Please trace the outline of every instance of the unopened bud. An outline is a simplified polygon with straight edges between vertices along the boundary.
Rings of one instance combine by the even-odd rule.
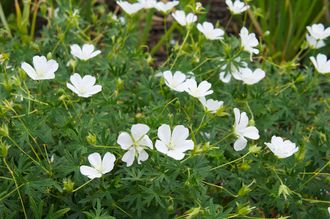
[[[91,145],[95,145],[97,140],[97,138],[95,134],[89,133],[87,137],[86,138],[87,142]]]

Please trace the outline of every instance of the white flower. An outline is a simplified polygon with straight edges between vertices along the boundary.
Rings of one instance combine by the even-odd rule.
[[[190,13],[186,15],[184,11],[180,10],[178,10],[173,13],[172,14],[172,15],[175,19],[180,25],[185,26],[189,25],[197,21],[197,16],[192,13]]]
[[[67,87],[72,91],[78,95],[80,97],[84,97],[86,98],[91,96],[101,91],[102,90],[102,86],[100,85],[95,85],[96,79],[95,77],[88,75],[86,75],[82,78],[78,73],[74,73],[70,78],[71,85],[70,83],[67,83]]]
[[[227,64],[223,65],[221,68],[222,71],[219,74],[219,78],[222,82],[227,83],[229,83],[231,79],[231,75],[232,76],[237,80],[241,80],[241,77],[239,71],[242,68],[239,66],[246,67],[249,65],[247,63],[243,61],[241,63],[241,59],[242,58],[238,57],[233,60],[235,61],[232,61],[229,63],[230,67],[229,73],[228,71],[226,75],[226,71],[223,71],[227,68]]]
[[[230,11],[234,14],[239,14],[245,11],[250,8],[250,6],[239,0],[235,0],[234,4],[231,0],[226,0],[226,3]]]
[[[93,153],[88,156],[89,163],[91,164],[91,168],[90,166],[86,166],[84,165],[80,166],[80,173],[84,175],[91,179],[98,178],[99,178],[104,174],[108,173],[109,172],[113,169],[115,160],[116,159],[114,155],[109,152],[107,152],[104,156],[102,161],[101,156],[99,153]]]
[[[36,80],[43,80],[54,79],[55,77],[55,73],[57,70],[59,66],[57,62],[56,61],[52,59],[47,61],[46,57],[44,56],[34,56],[33,59],[33,64],[34,68],[29,64],[25,62],[21,63],[21,68],[26,72],[31,79]]]
[[[327,60],[327,59],[326,55],[322,54],[318,54],[315,60],[315,57],[310,57],[310,59],[312,62],[314,66],[318,72],[323,74],[330,73],[330,60]]]
[[[240,111],[238,108],[234,108],[235,122],[234,128],[235,134],[238,138],[235,142],[234,145],[234,150],[237,151],[243,150],[246,147],[247,143],[247,138],[255,140],[260,138],[258,129],[254,126],[248,126],[249,119],[245,112],[240,113]]]
[[[203,33],[206,38],[210,40],[214,40],[221,39],[223,38],[224,32],[222,29],[218,28],[214,28],[213,24],[209,22],[205,22],[202,24],[197,24],[197,29],[202,33]]]
[[[261,69],[257,68],[257,69],[253,71],[249,68],[240,68],[239,72],[237,73],[236,74],[236,79],[241,80],[246,84],[251,85],[258,83],[261,80],[265,77],[265,72]]]
[[[172,75],[171,71],[166,71],[162,73],[165,80],[165,84],[170,88],[173,90],[178,91],[176,92],[181,92],[185,91],[186,85],[185,87],[186,75],[179,71],[177,71]]]
[[[118,137],[117,142],[121,147],[123,149],[128,151],[123,155],[122,160],[124,162],[126,162],[127,166],[128,167],[132,165],[136,156],[137,160],[138,164],[140,164],[142,160],[143,161],[147,160],[149,156],[145,150],[144,150],[146,147],[152,149],[153,147],[152,140],[151,142],[150,138],[146,135],[150,128],[147,125],[143,124],[136,124],[131,127],[131,134],[130,134],[126,132],[122,132]]]
[[[84,44],[82,48],[78,47],[80,46],[76,44],[74,44],[70,46],[71,50],[71,53],[73,56],[85,61],[94,57],[100,54],[102,52],[99,50],[94,51],[95,48],[94,45],[90,44]]]
[[[309,46],[310,47],[314,49],[318,49],[323,47],[325,46],[325,42],[322,40],[317,40],[313,37],[308,34],[306,34],[306,40]]]
[[[189,136],[189,132],[188,128],[187,128],[182,125],[175,126],[172,133],[171,132],[170,126],[166,124],[162,124],[158,129],[158,136],[159,140],[156,141],[155,146],[158,151],[165,154],[174,159],[178,160],[182,160],[184,158],[186,150],[191,150],[194,148],[194,144],[192,140],[187,140],[188,136]]]
[[[212,85],[208,82],[206,81],[202,81],[197,87],[197,83],[195,79],[191,78],[191,79],[186,80],[185,84],[186,88],[185,91],[190,95],[197,98],[204,97],[208,95],[213,93],[213,90],[210,90],[211,86]]]
[[[131,3],[124,1],[117,1],[117,3],[126,13],[130,15],[135,13],[142,9],[144,7],[139,3]]]
[[[271,141],[271,143],[265,143],[270,150],[279,158],[285,158],[289,157],[295,153],[299,150],[299,149],[300,148],[295,146],[297,145],[289,140],[285,140],[284,142],[283,138],[275,136],[272,136]]]
[[[321,40],[325,39],[330,36],[330,27],[329,27],[325,29],[324,25],[322,24],[313,24],[312,26],[308,26],[306,27],[308,31],[313,38],[317,40]]]
[[[253,47],[259,46],[258,45],[258,41],[255,34],[253,33],[249,34],[247,28],[243,27],[240,32],[241,42],[243,47],[245,51],[249,52],[251,55],[254,54],[258,54],[259,52],[259,50]]]
[[[200,101],[206,110],[212,113],[216,113],[222,106],[223,108],[223,101],[219,101],[211,99],[206,100],[206,98],[204,97],[199,98]]]
[[[156,7],[157,1],[155,0],[138,0],[138,3],[140,3],[142,7],[142,8],[146,9],[150,9]]]
[[[166,13],[171,10],[177,5],[179,4],[179,1],[174,1],[170,2],[165,2],[167,3],[161,2],[157,2],[155,8],[158,10],[164,12],[162,13]]]

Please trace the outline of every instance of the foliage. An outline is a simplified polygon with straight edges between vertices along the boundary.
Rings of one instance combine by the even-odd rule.
[[[329,157],[330,119],[329,76],[318,74],[307,60],[297,59],[285,65],[276,65],[271,57],[277,53],[270,49],[270,56],[256,57],[254,63],[250,62],[250,55],[242,50],[237,36],[227,34],[222,41],[208,41],[194,27],[189,31],[173,22],[155,48],[167,48],[166,60],[158,66],[154,55],[144,39],[151,27],[143,24],[156,12],[142,11],[133,16],[125,16],[126,24],[116,20],[104,4],[94,4],[88,13],[74,1],[38,1],[38,18],[46,23],[35,33],[23,21],[13,28],[10,19],[12,38],[3,26],[0,44],[0,52],[3,56],[3,62],[0,68],[0,150],[0,218],[189,218],[277,218],[281,217],[302,218],[327,218],[329,202]],[[141,164],[128,167],[120,160],[124,152],[116,142],[120,131],[128,131],[132,124],[146,123],[150,128],[149,136],[154,143],[157,138],[157,129],[161,124],[186,125],[196,146],[183,160],[177,161],[155,150],[149,150],[149,159]],[[184,93],[170,91],[158,73],[169,69],[194,73],[197,81],[207,80],[212,82],[212,97],[224,101],[225,108],[216,114],[207,113],[198,100]],[[267,76],[257,84],[249,86],[233,79],[228,85],[219,81],[219,72],[224,64],[240,56],[254,68],[262,68]],[[258,128],[261,138],[250,142],[245,150],[236,153],[232,147],[235,137],[232,133],[234,121],[233,110],[236,106],[247,113],[251,124]],[[22,61],[31,63],[33,55],[45,55],[56,60],[60,65],[54,80],[32,81],[20,67]],[[89,180],[79,172],[79,166],[86,164],[88,155],[94,152],[102,154],[109,151],[117,157],[114,169],[100,179]],[[78,97],[65,86],[73,72],[94,75],[103,88],[101,93],[87,99]],[[275,134],[291,140],[299,146],[299,150],[295,155],[285,159],[279,159],[264,145]],[[92,43],[103,52],[88,62],[74,59],[70,53],[70,44]],[[186,4],[181,3],[179,7],[195,11],[195,1]],[[299,40],[304,37],[305,24],[300,24]],[[287,46],[293,53],[298,49],[290,40]],[[261,51],[278,38],[269,41],[265,38],[267,44],[258,46]],[[305,50],[310,56],[314,51]],[[197,15],[206,12],[196,10]],[[169,42],[177,39],[174,45]],[[54,16],[56,6],[58,15]]]

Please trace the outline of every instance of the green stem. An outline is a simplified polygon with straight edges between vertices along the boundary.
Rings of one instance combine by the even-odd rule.
[[[154,14],[154,10],[153,9],[149,10],[146,18],[146,19],[144,31],[142,36],[140,45],[145,45],[148,39],[150,30],[151,30],[152,24],[152,19]]]
[[[39,1],[35,1],[35,5],[34,8],[35,6],[33,13],[31,28],[30,33],[30,37],[32,41],[34,38],[35,29],[37,16],[38,15]]]
[[[18,144],[19,143],[15,143],[17,142],[15,141],[9,136],[6,137],[19,149],[19,150],[36,164],[42,168],[47,174],[51,173],[37,161],[23,150]]]
[[[234,163],[243,159],[251,153],[251,151],[250,151],[241,157],[234,160],[221,165],[210,169],[211,170],[215,170],[230,164]]]
[[[317,171],[316,171],[314,175],[312,176],[306,181],[301,185],[300,189],[304,188],[304,186],[314,178],[319,175],[320,171],[321,173],[323,169],[327,167],[330,163],[330,161],[328,161],[328,162]]]
[[[201,182],[203,183],[211,186],[222,189],[232,196],[234,197],[238,197],[238,195],[236,195],[228,190],[222,186],[221,186],[214,184],[204,181]]]
[[[157,52],[164,43],[165,41],[165,44],[167,40],[176,27],[176,23],[174,23],[166,32],[158,42],[151,50],[150,54],[153,55]]]
[[[26,219],[28,218],[26,212],[23,200],[20,192],[19,189],[20,186],[18,184],[14,175],[14,173],[11,169],[9,165],[8,166],[7,162],[5,158],[3,159],[4,163],[9,171],[14,181],[16,190],[17,190],[18,195],[22,206],[22,211],[23,209],[24,216]]]
[[[9,36],[12,37],[12,35],[6,19],[1,3],[0,1],[0,18],[2,23],[4,27],[7,31]]]
[[[188,30],[183,42],[180,47],[176,57],[171,66],[170,70],[172,70],[172,69],[176,63],[178,58],[181,54],[183,47],[185,44],[189,36],[190,32],[190,28],[188,26]]]
[[[72,193],[73,193],[79,190],[91,182],[93,179],[90,179],[90,180],[86,182],[80,186],[73,190],[72,189]]]

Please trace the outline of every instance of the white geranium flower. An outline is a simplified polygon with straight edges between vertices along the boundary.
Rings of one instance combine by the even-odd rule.
[[[210,99],[206,100],[206,98],[204,97],[199,98],[200,101],[206,110],[212,113],[216,113],[222,106],[223,108],[223,101],[221,101]]]
[[[250,8],[250,6],[239,0],[235,0],[234,4],[231,0],[226,0],[226,3],[230,11],[234,14],[240,14]]]
[[[128,132],[123,132],[118,136],[117,143],[120,145],[122,149],[127,150],[127,151],[123,156],[121,160],[127,164],[127,167],[131,166],[136,158],[139,165],[143,161],[147,160],[149,156],[145,150],[145,148],[149,148],[152,149],[153,147],[152,141],[150,139],[147,134],[150,128],[147,125],[143,124],[136,124],[131,127],[131,134],[127,133]]]
[[[241,77],[239,72],[241,68],[240,66],[245,67],[245,68],[249,66],[248,65],[247,63],[243,61],[241,63],[241,59],[242,58],[238,57],[234,59],[234,63],[232,60],[229,64],[230,65],[230,69],[229,72],[226,73],[225,69],[227,68],[227,64],[223,65],[221,68],[222,71],[219,74],[219,78],[222,82],[227,83],[229,83],[231,80],[231,76],[232,76],[237,80],[241,80]]]
[[[312,62],[314,66],[318,72],[323,74],[330,73],[330,60],[327,60],[327,59],[326,55],[322,54],[318,54],[315,60],[315,57],[310,57],[310,59]]]
[[[214,28],[213,24],[209,22],[205,22],[202,24],[197,24],[197,29],[202,33],[203,33],[206,38],[210,40],[215,40],[222,39],[224,34],[224,31],[222,29],[218,28]]]
[[[176,160],[181,160],[184,158],[186,150],[191,150],[194,148],[194,144],[192,140],[187,140],[188,136],[189,136],[189,132],[188,128],[184,127],[183,125],[179,125],[174,127],[173,132],[171,132],[170,126],[166,124],[162,124],[158,129],[158,136],[159,140],[156,141],[155,146],[158,151],[167,155],[172,158]]]
[[[74,73],[70,78],[71,85],[70,83],[67,83],[67,87],[72,91],[78,95],[79,97],[83,97],[87,98],[101,91],[102,90],[102,86],[100,85],[95,85],[96,79],[95,77],[88,75],[86,75],[82,78],[78,73]]]
[[[283,138],[275,136],[272,136],[271,141],[271,143],[265,143],[268,148],[279,158],[286,158],[291,156],[299,150],[299,149],[300,148],[295,146],[297,145],[289,140],[283,140]]]
[[[165,83],[169,88],[178,92],[182,92],[185,91],[186,85],[185,87],[186,75],[179,71],[176,71],[172,76],[172,72],[170,71],[166,71],[162,73],[165,80]]]
[[[167,3],[161,2],[157,2],[155,8],[160,11],[164,13],[166,13],[171,10],[180,3],[178,2],[180,1],[173,1],[171,2],[165,2]]]
[[[25,62],[21,63],[21,68],[26,72],[31,79],[36,80],[45,80],[54,79],[55,77],[55,73],[57,70],[59,66],[57,62],[56,61],[52,59],[47,61],[47,58],[44,56],[34,56],[33,59],[33,64],[34,68],[29,64]]]
[[[317,40],[323,40],[330,36],[330,27],[329,27],[325,29],[325,28],[323,24],[313,24],[312,26],[308,26],[306,27],[308,31],[313,38]]]
[[[147,9],[155,8],[157,3],[157,1],[155,0],[138,0],[138,3],[140,3],[142,7],[142,8]]]
[[[258,45],[258,41],[255,34],[253,33],[249,34],[247,28],[243,27],[240,32],[241,42],[243,47],[245,51],[249,52],[251,55],[252,57],[252,54],[258,54],[259,52],[259,50],[253,47],[259,46]]]
[[[94,57],[100,54],[102,52],[99,50],[94,51],[95,48],[94,45],[90,44],[84,44],[81,49],[79,46],[80,45],[74,44],[70,46],[71,50],[71,53],[73,56],[85,61]]]
[[[186,88],[185,91],[190,95],[197,98],[205,97],[206,96],[213,93],[213,90],[210,90],[212,84],[206,81],[202,81],[197,87],[197,83],[195,79],[191,78],[191,79],[186,80],[185,84]]]
[[[245,84],[252,85],[257,83],[265,77],[265,72],[261,69],[257,68],[257,69],[253,71],[249,68],[240,68],[239,72],[237,74],[237,78],[241,78],[237,80],[242,80]]]
[[[84,165],[80,166],[80,170],[81,174],[86,176],[91,179],[98,178],[99,178],[103,175],[109,172],[113,169],[115,160],[116,159],[114,155],[109,152],[107,152],[104,156],[102,161],[101,156],[99,153],[93,153],[88,156],[89,163],[91,164],[91,168],[90,166],[86,166]]]
[[[184,11],[180,10],[176,10],[178,11],[175,11],[172,15],[179,24],[183,26],[187,26],[197,21],[197,16],[192,13],[190,13],[186,15]]]
[[[126,13],[130,15],[135,13],[142,9],[143,7],[139,2],[137,3],[130,3],[126,1],[117,1],[117,3]]]
[[[255,140],[260,138],[258,129],[254,126],[248,126],[248,124],[249,120],[247,115],[246,112],[239,113],[241,112],[238,108],[234,108],[235,122],[234,127],[235,135],[239,138],[235,141],[234,146],[234,150],[237,151],[243,150],[246,147],[247,143],[247,138]]]
[[[309,46],[310,47],[314,49],[318,49],[323,47],[325,46],[325,42],[322,40],[317,40],[313,37],[308,34],[306,34],[306,40]]]

